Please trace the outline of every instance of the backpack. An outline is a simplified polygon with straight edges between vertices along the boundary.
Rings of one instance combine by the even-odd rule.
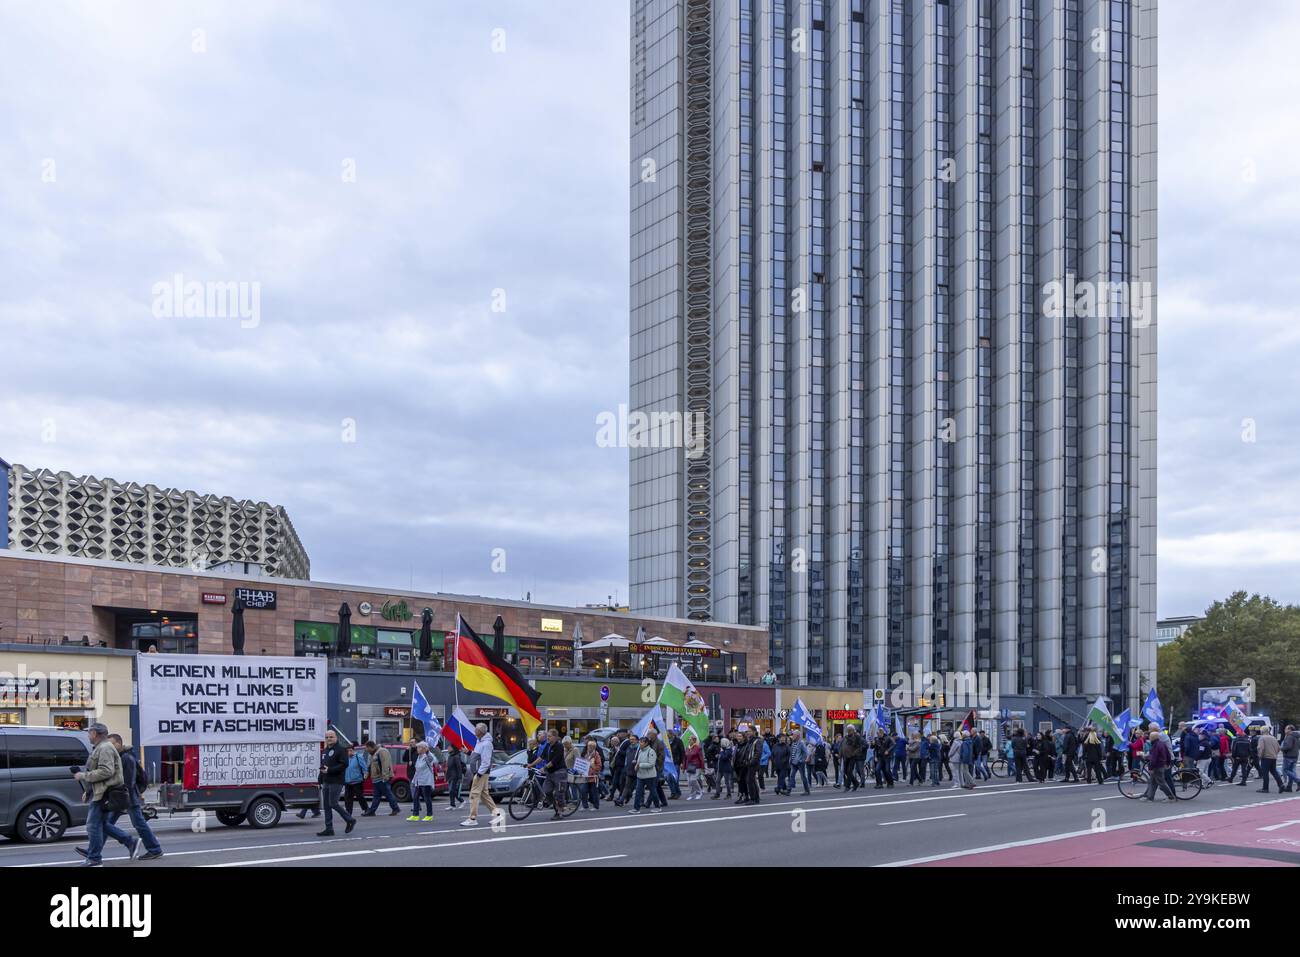
[[[136,792],[142,794],[148,788],[148,777],[141,761],[136,760],[135,765],[135,773],[134,784]]]

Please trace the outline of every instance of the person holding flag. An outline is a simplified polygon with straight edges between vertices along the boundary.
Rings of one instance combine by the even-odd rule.
[[[702,696],[675,662],[670,667],[661,690],[658,701],[659,707],[666,708],[680,716],[682,722],[692,728],[696,739],[701,742],[707,737],[709,732],[705,701]]]
[[[442,732],[441,725],[431,705],[422,691],[417,680],[413,684],[410,711],[412,720],[420,720],[424,730],[423,740],[428,743],[431,749],[436,748]]]

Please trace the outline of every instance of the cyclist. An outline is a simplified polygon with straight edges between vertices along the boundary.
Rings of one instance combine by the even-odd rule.
[[[547,744],[544,768],[546,776],[542,791],[543,795],[552,800],[554,811],[552,820],[562,820],[568,786],[569,771],[564,748],[561,744],[558,732],[553,728],[547,732]]]

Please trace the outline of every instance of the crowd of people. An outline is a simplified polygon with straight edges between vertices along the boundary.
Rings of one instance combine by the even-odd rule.
[[[662,738],[653,726],[638,737],[630,730],[617,731],[603,743],[588,735],[580,746],[554,729],[540,733],[527,754],[528,766],[543,779],[542,792],[556,820],[565,814],[573,783],[582,809],[598,811],[604,800],[633,814],[661,812],[671,800],[729,799],[736,805],[758,805],[770,781],[775,795],[811,794],[815,787],[860,791],[872,779],[877,790],[903,785],[971,789],[991,779],[998,750],[985,729],[963,727],[892,734],[883,727],[868,735],[851,726],[828,741],[799,729],[777,734],[747,727],[686,742],[671,729]],[[1155,725],[1133,729],[1122,747],[1100,728],[1088,725],[1030,733],[1021,726],[1005,734],[1000,753],[1016,782],[1081,782],[1102,784],[1140,767],[1148,770],[1147,800],[1161,791],[1174,798],[1174,768],[1195,769],[1208,780],[1245,786],[1253,771],[1267,794],[1272,780],[1284,794],[1299,786],[1300,732],[1288,724],[1280,740],[1267,726],[1237,735],[1184,722],[1172,734]],[[87,767],[77,774],[90,804],[87,847],[77,847],[87,866],[99,866],[107,837],[120,841],[133,859],[142,848],[146,860],[164,854],[143,813],[144,776],[133,750],[98,723],[89,729],[92,751]],[[373,741],[344,746],[332,730],[326,734],[321,753],[319,808],[301,810],[298,817],[325,815],[321,837],[335,835],[333,816],[340,816],[350,834],[360,817],[374,816],[385,802],[391,815],[401,815],[391,752]],[[477,826],[479,806],[497,812],[488,784],[494,746],[486,725],[477,725],[478,745],[464,750],[422,741],[408,749],[407,777],[413,800],[408,822],[433,822],[437,770],[444,772],[448,810],[469,806],[462,826]],[[115,826],[122,814],[128,814],[137,837]],[[468,799],[461,793],[466,779],[470,781]],[[368,805],[364,791],[367,781],[372,791]]]

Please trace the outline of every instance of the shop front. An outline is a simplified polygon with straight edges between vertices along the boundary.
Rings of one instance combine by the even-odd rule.
[[[833,740],[835,735],[843,733],[850,724],[861,730],[864,724],[863,693],[860,689],[791,688],[784,687],[776,689],[776,705],[782,730],[788,731],[793,726],[790,722],[790,716],[797,700],[801,700],[828,739]]]
[[[97,721],[104,723],[128,743],[132,742],[133,651],[18,644],[0,644],[0,725],[24,725],[84,730]]]
[[[631,728],[654,703],[653,695],[649,702],[644,700],[644,686],[638,681],[612,679],[607,681],[576,679],[537,679],[535,686],[542,696],[538,701],[546,731],[554,728],[563,736],[567,734],[576,739],[600,727]]]
[[[445,721],[458,704],[470,720],[488,725],[498,749],[512,751],[522,746],[524,735],[517,711],[492,698],[460,688],[451,674],[395,670],[375,671],[364,669],[332,668],[329,678],[329,715],[332,726],[348,741],[361,742],[372,740],[382,744],[404,743],[423,738],[423,723],[411,716],[412,695],[416,681],[439,721]]]
[[[763,733],[776,730],[779,719],[777,714],[776,689],[772,687],[756,686],[738,686],[727,684],[696,684],[704,699],[712,728],[726,732],[744,725],[755,728]]]

